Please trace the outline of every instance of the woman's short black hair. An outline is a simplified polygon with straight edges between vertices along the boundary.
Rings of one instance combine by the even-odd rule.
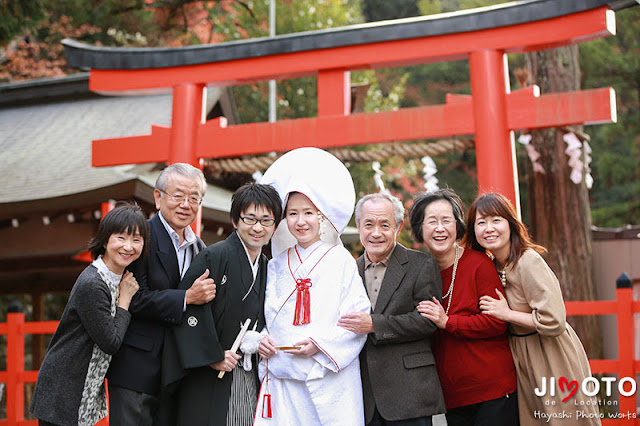
[[[428,205],[436,201],[445,200],[451,204],[456,225],[456,240],[461,240],[465,233],[465,224],[463,204],[461,198],[452,190],[447,188],[430,192],[418,194],[415,198],[409,212],[412,234],[414,239],[419,243],[423,243],[422,226],[425,210]]]
[[[97,233],[88,244],[88,249],[93,259],[97,259],[99,256],[104,254],[106,245],[109,239],[112,234],[123,233],[130,235],[138,232],[143,239],[144,243],[143,250],[140,257],[142,258],[146,253],[149,240],[149,228],[144,211],[138,205],[135,201],[121,201],[116,203],[115,208],[107,213],[101,220]]]
[[[230,212],[231,219],[234,225],[237,225],[241,214],[252,205],[256,207],[263,207],[272,213],[277,224],[282,218],[282,202],[276,190],[270,185],[255,183],[251,182],[246,184],[241,187],[233,194]]]

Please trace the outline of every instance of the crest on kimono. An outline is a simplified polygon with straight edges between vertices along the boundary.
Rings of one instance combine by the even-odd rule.
[[[198,323],[198,321],[196,317],[194,316],[189,316],[187,320],[187,324],[191,327],[195,327]]]

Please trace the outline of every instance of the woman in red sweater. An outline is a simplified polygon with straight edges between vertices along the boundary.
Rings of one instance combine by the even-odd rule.
[[[479,298],[484,295],[494,295],[496,290],[504,291],[493,264],[487,256],[474,250],[466,250],[456,242],[464,236],[465,225],[462,203],[458,195],[449,188],[417,195],[409,213],[413,236],[416,241],[423,243],[440,267],[443,287],[442,304],[435,298],[430,301],[422,301],[417,308],[422,316],[434,322],[440,330],[433,341],[433,351],[447,409],[447,422],[449,426],[491,425],[500,426],[519,425],[515,370],[507,338],[507,324],[493,317],[482,314],[479,308]]]

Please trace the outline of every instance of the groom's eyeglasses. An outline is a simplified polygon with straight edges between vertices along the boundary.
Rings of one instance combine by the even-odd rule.
[[[261,225],[265,227],[270,227],[274,225],[275,223],[275,219],[269,218],[258,219],[253,217],[244,217],[240,216],[240,219],[246,224],[252,226],[260,222]]]

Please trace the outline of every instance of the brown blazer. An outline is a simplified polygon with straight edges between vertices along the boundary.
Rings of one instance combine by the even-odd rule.
[[[437,263],[429,255],[397,245],[392,252],[372,317],[374,332],[369,334],[365,346],[360,355],[366,423],[371,421],[376,407],[384,419],[394,421],[434,415],[445,412],[445,405],[431,349],[431,335],[438,329],[431,321],[421,317],[415,308],[421,300],[431,300],[434,296],[441,300],[442,288],[441,277]],[[358,270],[364,282],[364,255],[357,259]]]

